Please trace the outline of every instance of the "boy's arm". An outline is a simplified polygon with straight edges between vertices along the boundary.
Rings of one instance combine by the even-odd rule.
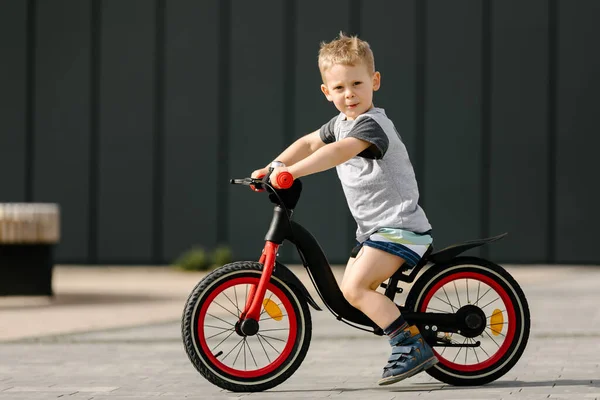
[[[354,137],[348,137],[337,142],[322,146],[307,157],[288,167],[287,171],[291,173],[294,179],[326,170],[343,163],[356,156],[372,144],[368,142]]]
[[[302,137],[297,140],[279,155],[275,160],[281,161],[287,166],[293,165],[309,156],[320,148],[326,145],[325,144],[320,137],[320,132],[317,130]]]
[[[325,145],[325,144],[320,137],[320,131],[317,130],[300,138],[293,143],[286,149],[275,159],[284,163],[285,165],[290,166],[307,157]],[[271,163],[269,163],[265,168],[257,170],[252,173],[252,177],[256,177],[267,173]]]

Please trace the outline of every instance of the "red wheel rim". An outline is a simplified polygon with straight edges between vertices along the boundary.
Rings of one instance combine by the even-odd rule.
[[[467,372],[474,372],[483,370],[493,365],[504,356],[509,349],[515,334],[516,328],[516,315],[514,305],[505,289],[497,282],[493,279],[485,275],[474,272],[463,272],[449,275],[440,280],[427,294],[420,308],[420,312],[425,312],[431,299],[438,290],[447,283],[461,279],[470,279],[483,282],[496,291],[504,303],[508,316],[506,336],[501,346],[487,360],[472,364],[459,364],[449,360],[438,353],[435,347],[433,349],[440,363],[452,369]]]
[[[197,327],[198,339],[203,352],[213,365],[221,371],[233,376],[243,378],[257,378],[273,372],[287,360],[293,349],[297,333],[296,334],[297,325],[295,312],[291,302],[281,289],[280,289],[270,281],[266,289],[276,295],[281,302],[287,316],[289,323],[289,332],[285,346],[280,355],[268,365],[254,370],[242,370],[230,367],[224,364],[214,356],[213,352],[209,348],[205,337],[205,333],[203,328],[208,309],[214,299],[222,292],[231,287],[238,285],[257,285],[259,281],[259,277],[240,277],[229,280],[226,280],[214,289],[202,304],[198,317]]]

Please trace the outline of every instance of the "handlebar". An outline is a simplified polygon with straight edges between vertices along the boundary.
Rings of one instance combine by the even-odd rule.
[[[263,184],[267,183],[272,173],[276,167],[285,167],[285,164],[278,160],[272,162],[270,166],[266,175],[259,176],[256,178],[230,179],[230,183],[234,184],[238,184],[249,185],[253,191],[264,191]],[[294,181],[293,176],[288,171],[278,174],[276,181],[277,185],[282,189],[288,189],[292,186]]]
[[[238,184],[250,186],[254,186],[256,191],[261,191],[263,183],[266,183],[263,176],[258,178],[229,179],[231,184]],[[278,185],[281,189],[287,189],[291,187],[294,180],[292,175],[288,172],[283,172],[278,175],[276,180]]]

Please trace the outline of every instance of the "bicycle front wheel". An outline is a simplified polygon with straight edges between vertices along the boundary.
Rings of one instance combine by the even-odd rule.
[[[273,275],[268,284],[259,320],[259,330],[255,335],[245,336],[238,327],[239,317],[245,306],[250,288],[259,282],[263,266],[255,262],[237,262],[221,267],[204,278],[194,289],[187,300],[182,319],[182,335],[186,352],[193,365],[208,380],[219,387],[236,392],[262,391],[276,386],[288,379],[301,364],[308,350],[311,338],[311,318],[306,302],[296,289]]]

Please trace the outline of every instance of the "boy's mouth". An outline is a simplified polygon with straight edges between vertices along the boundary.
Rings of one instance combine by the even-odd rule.
[[[353,109],[357,107],[358,103],[354,104],[348,105],[346,107],[349,109]]]

